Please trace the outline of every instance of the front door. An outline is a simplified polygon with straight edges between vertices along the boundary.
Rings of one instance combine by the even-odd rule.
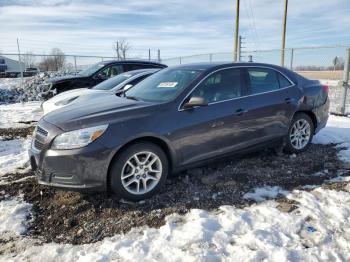
[[[235,68],[228,68],[213,73],[200,83],[184,102],[185,103],[192,97],[204,97],[207,101],[209,105],[190,109],[180,109],[178,113],[180,116],[176,119],[180,119],[178,125],[179,129],[175,132],[176,140],[181,151],[182,161],[181,165],[184,165],[199,161],[215,156],[223,154],[231,150],[233,145],[239,141],[244,136],[243,131],[239,123],[245,118],[244,114],[240,110],[241,97],[245,95],[245,84],[242,70]]]

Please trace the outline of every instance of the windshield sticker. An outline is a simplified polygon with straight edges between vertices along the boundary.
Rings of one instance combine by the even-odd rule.
[[[163,82],[159,84],[158,87],[163,87],[168,88],[168,87],[172,88],[173,87],[177,87],[175,86],[179,83],[177,82]]]

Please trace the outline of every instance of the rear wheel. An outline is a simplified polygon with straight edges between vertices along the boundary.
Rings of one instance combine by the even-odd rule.
[[[159,147],[150,143],[137,143],[126,148],[113,162],[110,172],[110,183],[112,191],[121,197],[128,200],[137,201],[150,197],[156,193],[165,182],[168,172],[168,160],[163,150]]]
[[[312,121],[310,117],[304,113],[297,113],[293,118],[290,125],[288,134],[286,139],[286,143],[285,150],[290,153],[299,153],[305,151],[309,146],[312,140],[314,132],[314,126]]]

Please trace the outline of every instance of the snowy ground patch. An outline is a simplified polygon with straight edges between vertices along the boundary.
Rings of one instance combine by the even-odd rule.
[[[13,128],[26,127],[34,122],[38,121],[42,115],[42,111],[40,107],[42,102],[27,102],[25,103],[4,104],[0,105],[0,128]]]
[[[30,139],[17,139],[6,141],[1,141],[0,137],[0,178],[7,173],[16,172],[18,168],[23,168],[29,160],[28,155],[28,150],[30,146]]]
[[[263,260],[276,261],[294,261],[333,260],[346,261],[350,259],[350,193],[345,191],[336,191],[319,188],[310,192],[302,191],[294,191],[287,197],[297,203],[298,208],[288,214],[279,210],[275,201],[268,201],[242,209],[229,206],[223,206],[215,212],[194,209],[185,216],[175,215],[169,216],[166,224],[159,229],[146,228],[142,229],[136,229],[125,235],[118,235],[93,244],[81,245],[72,245],[46,244],[42,246],[30,246],[25,250],[21,250],[17,256],[13,257],[14,261],[33,260],[65,261],[69,260],[78,261],[101,261],[108,260],[137,261],[141,258],[146,261],[232,261],[232,259],[239,261],[259,261]],[[4,259],[11,258],[5,255]]]
[[[32,205],[24,202],[19,198],[15,199],[7,199],[0,202],[0,237],[5,235],[18,236],[24,234],[26,230],[26,222],[31,210]]]
[[[350,162],[350,117],[343,117],[331,115],[328,121],[327,126],[318,133],[313,139],[313,143],[322,144],[338,144],[338,147],[343,148],[339,153],[339,158],[346,162]]]
[[[19,78],[0,78],[0,89],[7,90],[11,90],[18,87],[21,83],[21,79]]]
[[[289,192],[285,190],[278,186],[276,186],[270,187],[272,186],[268,186],[264,187],[256,188],[254,192],[250,192],[245,194],[243,197],[245,199],[249,199],[253,200],[257,202],[261,202],[265,200],[272,199],[273,199],[279,196],[279,195],[286,196],[287,196]]]

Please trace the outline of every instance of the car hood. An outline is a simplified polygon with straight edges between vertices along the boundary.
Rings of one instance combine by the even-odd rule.
[[[153,103],[132,100],[124,98],[121,98],[112,93],[111,93],[84,101],[80,103],[75,103],[49,113],[43,117],[44,120],[55,125],[63,130],[68,131],[82,128],[119,121],[124,117],[130,118],[134,116],[137,117],[137,114],[130,114],[130,110],[135,109],[142,108],[154,105]],[[141,114],[145,114],[145,110],[140,110]]]
[[[67,91],[57,95],[43,103],[50,104],[54,104],[64,100],[67,100],[75,98],[77,98],[71,102],[76,102],[91,98],[98,97],[100,96],[114,94],[109,90],[97,90],[85,88],[78,88],[80,89],[76,89],[69,91]]]
[[[80,96],[85,94],[90,93],[91,90],[86,88],[78,88],[80,89],[76,89],[64,92],[59,94],[44,102],[44,103],[53,104],[63,100],[69,99],[71,98]]]
[[[76,79],[85,78],[85,76],[79,75],[65,75],[67,76],[54,77],[47,79],[47,82],[53,83],[53,84],[62,82],[71,80]]]

